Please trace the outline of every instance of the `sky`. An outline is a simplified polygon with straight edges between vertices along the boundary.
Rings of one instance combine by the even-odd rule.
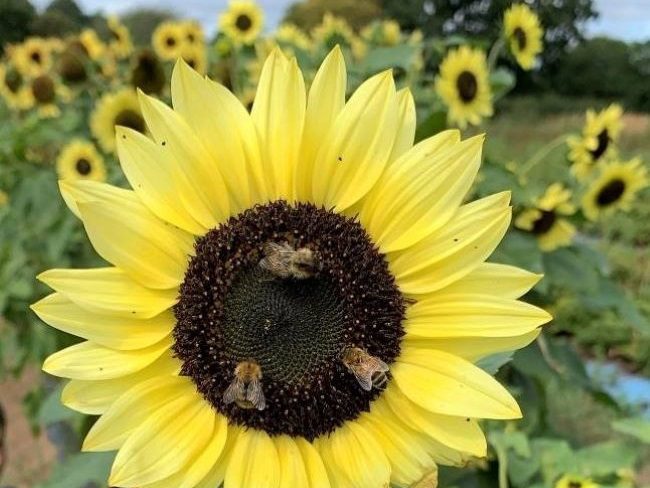
[[[601,13],[599,19],[591,22],[587,27],[588,36],[604,35],[629,41],[641,41],[650,40],[650,0],[595,0],[596,9]],[[228,0],[169,0],[77,0],[85,12],[92,13],[98,11],[102,11],[106,13],[121,13],[129,10],[135,5],[167,9],[174,12],[180,17],[191,17],[200,21],[208,34],[213,33],[216,27],[216,20],[218,13],[226,8]],[[265,10],[267,30],[272,30],[280,21],[287,6],[291,4],[294,0],[257,0]],[[35,4],[40,7],[47,5],[50,0],[34,0]]]

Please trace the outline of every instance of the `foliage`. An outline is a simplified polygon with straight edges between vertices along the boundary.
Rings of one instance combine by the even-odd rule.
[[[27,37],[30,32],[30,26],[37,13],[32,4],[27,0],[0,0],[0,54],[4,51],[4,47],[8,43],[21,41]]]
[[[174,19],[174,14],[166,10],[154,8],[139,8],[130,10],[123,15],[121,20],[127,27],[132,34],[132,39],[134,44],[143,46],[148,45],[151,41],[151,37],[156,27],[161,23],[165,21]]]
[[[381,10],[375,0],[369,0],[361,2],[354,0],[306,0],[306,1],[293,4],[288,10],[285,16],[284,20],[299,26],[305,30],[309,30],[319,24],[325,13],[329,12],[340,17],[344,17],[353,28],[359,29],[377,18],[381,15]]]

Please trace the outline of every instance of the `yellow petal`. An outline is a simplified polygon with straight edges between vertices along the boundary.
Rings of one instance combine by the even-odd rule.
[[[248,430],[240,433],[230,459],[226,470],[224,488],[240,488],[245,487],[268,488],[278,488],[280,481],[280,460],[273,441],[265,431]]]
[[[60,293],[53,293],[30,307],[44,321],[53,327],[63,331],[86,339],[103,346],[115,349],[126,350],[141,349],[154,344],[171,334],[175,321],[171,312],[166,311],[155,317],[150,319],[124,318],[90,312],[76,304]]]
[[[87,233],[93,246],[102,257],[125,271],[144,286],[162,289],[176,287],[181,283],[188,261],[188,255],[192,253],[194,238],[189,234],[159,219],[145,207],[133,192],[114,188],[109,193],[103,189],[95,191],[106,184],[87,181],[70,182],[61,181],[61,191],[74,199],[79,210]]]
[[[436,338],[449,337],[502,337],[522,335],[532,331],[551,320],[551,316],[542,309],[520,301],[487,295],[453,294],[439,294],[417,302],[408,308],[405,326],[407,335]]]
[[[182,194],[178,196],[187,207],[192,209],[192,214],[197,221],[206,228],[212,228],[225,221],[229,216],[229,200],[227,190],[222,177],[206,149],[184,119],[165,104],[140,92],[139,98],[144,118],[156,142],[164,149],[163,154],[172,159],[172,163],[166,164],[176,164],[186,180],[185,184],[189,185],[194,191],[189,194]]]
[[[80,380],[70,380],[63,389],[61,396],[61,402],[67,407],[88,415],[99,415],[103,413],[125,392],[134,386],[156,376],[167,375],[176,375],[180,372],[181,366],[180,362],[171,356],[171,352],[167,351],[158,359],[140,371],[113,379],[92,381]]]
[[[468,453],[477,457],[485,457],[487,452],[487,444],[485,436],[476,421],[467,417],[461,417],[437,414],[424,409],[411,401],[392,383],[384,393],[383,397],[394,414],[402,421],[417,432],[421,432],[452,449]]]
[[[397,100],[394,83],[391,72],[387,71],[371,78],[363,83],[352,96],[335,120],[335,131],[331,132],[318,153],[314,169],[312,185],[314,201],[328,208],[336,207],[339,211],[345,210],[361,199],[374,185],[384,170],[391,154],[397,130]]]
[[[391,269],[402,292],[409,294],[420,294],[433,292],[447,286],[468,274],[479,265],[490,255],[501,240],[509,225],[511,217],[511,209],[508,205],[509,192],[482,199],[463,206],[457,212],[453,218],[439,231],[425,238],[410,248],[388,255]]]
[[[397,92],[398,112],[399,122],[397,135],[389,159],[389,164],[397,160],[403,154],[409,150],[413,146],[416,129],[416,112],[415,103],[411,92],[407,87]]]
[[[352,421],[345,424],[326,437],[322,437],[316,440],[315,444],[322,457],[327,470],[332,488],[354,488],[385,487],[389,484],[391,471],[390,464],[381,446],[375,438],[357,422]]]
[[[411,348],[404,348],[398,360],[390,369],[398,387],[411,401],[424,408],[436,413],[474,418],[511,419],[521,417],[521,412],[516,402],[504,387],[483,370],[456,356],[440,351]]]
[[[235,425],[229,425],[225,446],[222,450],[220,457],[216,460],[214,465],[210,471],[201,482],[197,484],[195,488],[210,488],[221,487],[225,478],[225,473],[228,466],[242,429]]]
[[[207,446],[212,433],[216,414],[212,407],[202,400],[197,392],[196,399],[188,404],[169,404],[151,415],[126,441],[117,454],[108,484],[128,488],[135,487],[161,480],[182,470]]]
[[[117,149],[121,166],[131,186],[142,201],[156,216],[189,232],[196,235],[201,235],[205,233],[207,228],[198,223],[191,214],[192,207],[186,208],[180,195],[192,194],[193,190],[184,177],[179,167],[172,159],[165,155],[161,146],[155,144],[152,140],[136,131],[122,127],[116,127]]]
[[[365,208],[372,209],[372,213],[362,212],[361,220],[383,252],[392,252],[412,246],[442,227],[457,211],[474,180],[480,165],[483,136],[478,136],[462,142],[445,146],[427,157],[420,158],[422,151],[414,148],[415,157],[411,158],[409,152],[389,169],[372,192],[373,201]],[[453,132],[448,135],[444,133],[438,135],[443,141],[454,136]]]
[[[172,340],[169,336],[158,343],[143,349],[131,351],[120,351],[100,346],[88,341],[68,347],[49,356],[44,362],[43,371],[53,375],[72,379],[91,380],[112,379],[142,370],[144,368],[160,357],[171,346]]]
[[[120,396],[98,420],[89,431],[84,441],[83,450],[88,451],[106,451],[119,449],[133,432],[141,426],[143,422],[153,415],[161,408],[173,402],[177,402],[181,405],[186,406],[195,401],[196,394],[190,380],[183,377],[166,375],[155,377],[140,383],[127,390]]]
[[[520,268],[508,265],[492,263],[482,263],[466,276],[439,291],[441,293],[451,293],[486,294],[515,299],[519,298],[529,291],[536,283],[540,281],[543,275],[529,272]],[[430,295],[424,295],[423,299]]]
[[[177,300],[177,290],[153,290],[142,286],[131,279],[121,270],[117,268],[97,268],[93,269],[54,269],[41,273],[37,278],[78,305],[92,312],[125,318],[135,318],[148,319],[158,315],[173,306]]]
[[[307,486],[310,488],[330,488],[330,484],[322,458],[314,446],[309,442],[303,438],[294,438],[295,442],[299,449],[304,463],[309,483]]]
[[[320,67],[309,90],[300,160],[296,169],[296,197],[302,201],[310,201],[312,197],[312,181],[316,156],[323,140],[326,140],[328,134],[336,127],[334,123],[338,115],[345,105],[345,99],[347,78],[345,61],[340,48],[336,46],[327,56]]]
[[[300,148],[305,117],[306,99],[304,81],[295,59],[287,60],[277,47],[267,59],[262,70],[252,111],[251,116],[259,134],[265,166],[272,176],[274,185],[274,196],[278,198],[293,199],[294,174],[299,163]]]
[[[254,129],[249,116],[242,104],[230,91],[219,85],[211,83],[189,67],[183,60],[179,59],[174,68],[171,83],[172,98],[174,110],[178,112],[195,132],[223,176],[231,198],[231,213],[237,213],[253,205],[249,177],[249,163],[242,138],[254,135]],[[241,132],[237,129],[248,124],[253,131]],[[256,143],[255,136],[252,141]]]
[[[282,435],[274,438],[275,445],[280,462],[280,482],[278,486],[281,488],[287,488],[302,487],[309,488],[309,483],[304,463],[299,449],[294,439],[286,435]]]

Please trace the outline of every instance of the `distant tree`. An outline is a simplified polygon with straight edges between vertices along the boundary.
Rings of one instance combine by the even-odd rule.
[[[60,13],[79,26],[85,26],[88,22],[88,18],[74,0],[52,0],[52,1],[45,10],[45,13]]]
[[[338,16],[344,17],[353,28],[358,29],[378,18],[382,16],[382,10],[379,4],[380,0],[307,0],[293,4],[287,11],[284,21],[295,24],[308,31],[320,23],[325,13],[329,12]]]
[[[0,0],[0,53],[4,51],[4,46],[8,43],[19,42],[29,35],[30,31],[30,26],[36,15],[35,9],[28,0]]]
[[[121,20],[127,27],[130,30],[133,42],[137,45],[150,45],[152,33],[159,24],[167,20],[173,19],[175,16],[172,12],[161,9],[139,8],[132,10],[121,16]]]
[[[81,26],[61,12],[55,11],[48,12],[46,11],[35,18],[31,25],[31,34],[44,37],[64,37],[69,34],[78,32],[80,30]]]

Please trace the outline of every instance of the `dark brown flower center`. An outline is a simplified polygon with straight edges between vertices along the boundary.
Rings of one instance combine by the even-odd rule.
[[[624,181],[619,179],[613,179],[604,186],[598,193],[596,201],[598,206],[605,207],[610,205],[618,201],[625,192],[626,186]]]
[[[165,42],[168,47],[174,47],[176,44],[176,39],[170,36],[166,38]]]
[[[291,205],[284,201],[277,201],[249,209],[198,239],[174,311],[177,321],[174,333],[174,352],[183,361],[182,374],[191,377],[201,394],[220,412],[237,424],[265,431],[272,435],[299,435],[311,439],[327,433],[369,409],[370,402],[380,394],[385,383],[365,391],[343,361],[343,352],[348,348],[358,348],[390,365],[399,354],[405,303],[385,260],[358,221],[309,204]],[[236,368],[243,364],[260,369],[265,409],[247,408],[247,402],[228,402],[224,397],[234,380]],[[308,264],[296,260],[292,266],[262,266],[265,261],[277,263],[269,257],[268,247],[303,252],[314,260]]]
[[[41,64],[42,60],[42,56],[40,51],[32,51],[30,55],[30,59],[34,62],[38,64]]]
[[[136,63],[131,74],[131,83],[134,87],[139,88],[147,94],[159,94],[165,86],[166,80],[164,69],[155,54],[150,49],[145,49],[139,53],[136,59]]]
[[[609,147],[610,139],[607,128],[598,133],[597,140],[597,147],[593,150],[591,152],[592,157],[594,161],[598,160],[602,157]]]
[[[32,92],[34,96],[38,103],[45,104],[53,102],[55,98],[55,86],[54,82],[48,75],[43,75],[36,78],[32,81]]]
[[[475,75],[468,71],[464,71],[458,76],[456,84],[458,92],[460,97],[463,102],[468,103],[474,100],[476,96],[478,89],[478,83]]]
[[[557,217],[554,211],[541,210],[541,215],[538,219],[534,221],[533,226],[531,232],[536,235],[541,235],[546,233],[551,230],[556,221]]]
[[[131,109],[127,109],[120,112],[115,118],[114,125],[127,127],[137,131],[141,133],[145,133],[145,123],[143,118],[141,114]]]
[[[238,30],[239,30],[243,32],[247,32],[252,26],[252,19],[246,14],[240,14],[236,19],[235,24]]]
[[[76,171],[82,176],[86,176],[90,174],[92,167],[90,161],[84,158],[80,158],[80,159],[76,161],[75,166]]]
[[[517,43],[517,45],[520,51],[523,51],[526,47],[527,43],[527,39],[526,34],[523,30],[522,28],[518,27],[516,28],[515,28],[513,32],[513,36]]]
[[[66,82],[73,83],[83,82],[87,78],[86,63],[87,59],[81,50],[75,47],[71,47],[62,52],[59,62],[59,73]]]
[[[576,481],[570,481],[568,484],[568,488],[582,488],[582,482]]]
[[[12,68],[8,70],[5,74],[4,82],[6,87],[13,93],[17,93],[23,84],[23,78],[18,71]]]

